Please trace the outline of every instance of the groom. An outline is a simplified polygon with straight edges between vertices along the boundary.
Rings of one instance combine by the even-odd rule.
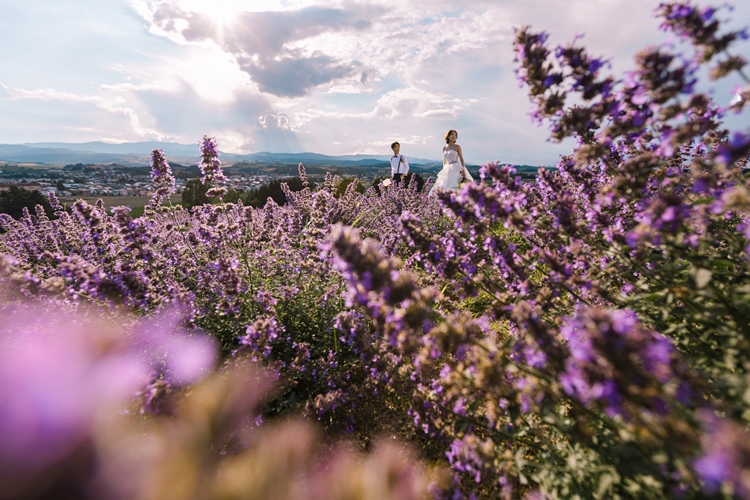
[[[391,146],[393,153],[393,155],[390,160],[392,179],[395,183],[399,183],[404,176],[409,172],[409,164],[407,158],[400,154],[400,146],[399,142],[393,142]]]

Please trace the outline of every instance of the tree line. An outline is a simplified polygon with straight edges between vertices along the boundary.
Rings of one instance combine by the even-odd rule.
[[[287,177],[273,180],[256,188],[243,192],[230,188],[223,199],[224,202],[235,203],[241,199],[244,205],[259,208],[264,206],[270,197],[277,205],[285,205],[286,197],[282,188],[282,184],[286,184],[292,192],[301,191],[304,187],[299,177]],[[200,180],[196,178],[188,181],[182,194],[182,207],[189,208],[211,202],[206,196],[207,186],[203,185]],[[335,187],[334,196],[339,197],[345,192],[350,183],[358,182],[357,191],[364,194],[367,187],[355,177],[343,177]],[[418,173],[408,173],[404,182],[409,183],[412,177],[415,176],[418,188],[421,192],[426,180]],[[379,177],[372,182],[372,186],[377,187],[385,177]],[[310,179],[310,188],[314,189],[317,185],[315,181]]]
[[[291,191],[296,192],[303,190],[302,182],[299,177],[288,177],[273,180],[256,188],[243,192],[230,188],[223,199],[224,202],[235,203],[242,199],[244,205],[259,208],[265,205],[270,197],[277,205],[285,205],[286,197],[281,187],[285,182]],[[37,205],[41,205],[48,216],[52,218],[53,212],[48,199],[46,195],[39,191],[25,189],[11,184],[6,190],[0,191],[0,213],[5,213],[16,219],[21,218],[24,207],[33,213]],[[206,196],[207,187],[201,183],[200,179],[195,178],[188,181],[182,194],[182,207],[189,208],[212,202]],[[358,182],[357,191],[363,194],[368,187],[354,177],[343,177],[335,188],[334,194],[337,198],[344,193],[351,182]],[[421,175],[416,173],[409,173],[404,182],[408,183],[415,175],[419,191],[423,188],[425,181]],[[371,185],[377,187],[385,177],[379,177],[374,180]],[[314,189],[316,185],[316,181],[310,180],[310,187]]]

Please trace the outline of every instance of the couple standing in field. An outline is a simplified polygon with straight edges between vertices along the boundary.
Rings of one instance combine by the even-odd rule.
[[[465,166],[461,147],[456,142],[458,136],[457,131],[451,129],[446,133],[445,138],[446,145],[443,148],[443,168],[438,174],[435,184],[432,187],[429,194],[432,195],[438,190],[458,190],[459,183],[463,181],[473,181],[472,177]],[[393,181],[397,183],[408,173],[409,169],[408,161],[405,156],[400,154],[400,145],[397,141],[390,146],[394,153],[390,161]]]

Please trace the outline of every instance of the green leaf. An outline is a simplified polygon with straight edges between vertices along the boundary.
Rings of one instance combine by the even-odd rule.
[[[737,266],[737,262],[734,262],[730,260],[724,259],[711,259],[711,265],[719,267],[732,268]]]
[[[694,205],[704,205],[713,202],[715,199],[711,197],[702,197],[696,199],[691,203]]]

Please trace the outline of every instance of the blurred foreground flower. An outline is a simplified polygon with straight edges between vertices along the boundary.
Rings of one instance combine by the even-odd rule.
[[[419,463],[408,450],[397,445],[375,445],[375,452],[364,458],[347,447],[320,447],[316,432],[306,423],[294,420],[261,426],[257,407],[269,396],[272,378],[244,358],[236,359],[215,372],[216,346],[204,337],[179,334],[180,315],[168,313],[142,321],[127,317],[105,319],[102,310],[42,310],[38,307],[16,303],[0,305],[0,472],[0,498],[28,499],[37,498],[178,499],[211,498],[305,499],[384,498],[410,499],[423,497],[427,484]],[[133,406],[134,395],[153,377],[177,389],[192,384],[188,391],[175,392],[175,409],[167,416],[141,416],[125,409]]]
[[[717,417],[711,412],[706,410],[701,413],[707,432],[703,438],[704,455],[693,463],[694,468],[703,481],[708,492],[716,492],[723,484],[730,485],[737,498],[750,499],[750,435],[747,430],[734,422]]]
[[[39,477],[54,477],[53,473],[89,448],[93,428],[101,421],[113,415],[132,399],[153,373],[161,373],[178,385],[193,384],[213,368],[217,348],[208,337],[189,337],[177,334],[177,315],[165,314],[146,322],[120,317],[117,323],[94,310],[81,310],[75,313],[58,308],[47,309],[16,303],[6,304],[0,315],[0,418],[0,490],[13,496],[17,492],[44,487]]]

